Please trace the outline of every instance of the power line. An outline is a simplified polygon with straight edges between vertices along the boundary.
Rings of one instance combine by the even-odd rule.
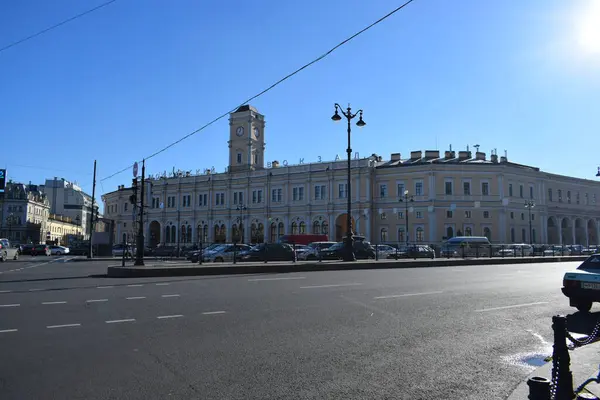
[[[242,105],[247,104],[271,90],[288,79],[312,65],[320,61],[342,46],[366,31],[388,18],[414,1],[415,0],[409,0],[398,7],[369,25],[341,42],[322,55],[275,82],[275,83],[253,96],[246,100],[236,107],[226,112],[199,128],[175,141],[145,158],[147,160],[160,154],[179,143],[201,131],[225,117]],[[126,171],[134,165],[132,164],[104,178],[100,179],[101,182],[109,179]]]
[[[42,30],[29,36],[12,43],[4,47],[0,48],[0,52],[1,52],[15,46],[34,38],[68,23],[95,11],[117,1],[118,0],[110,0],[94,8],[88,10],[49,27]]]

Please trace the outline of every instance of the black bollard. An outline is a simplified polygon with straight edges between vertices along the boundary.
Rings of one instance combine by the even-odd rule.
[[[200,241],[199,246],[198,263],[200,265],[202,265],[203,259],[203,245],[202,241]]]
[[[541,377],[533,377],[527,380],[527,384],[529,388],[529,394],[528,399],[533,400],[551,400],[551,383],[548,379]]]
[[[554,338],[552,362],[553,362],[553,375],[558,377],[555,389],[555,400],[571,400],[575,398],[573,387],[573,377],[570,368],[570,356],[566,341],[566,337],[567,329],[565,316],[558,315],[552,317]]]

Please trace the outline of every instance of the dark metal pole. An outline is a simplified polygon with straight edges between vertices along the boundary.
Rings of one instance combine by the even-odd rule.
[[[348,107],[346,116],[348,124],[347,131],[347,193],[347,221],[346,244],[346,255],[343,261],[354,261],[356,260],[353,249],[353,239],[351,209],[351,192],[352,194],[351,185],[351,151],[352,153],[351,144],[351,108]]]
[[[180,212],[179,205],[178,203],[177,220],[177,257],[179,257],[180,253],[180,238],[181,234],[180,219]]]
[[[408,195],[404,193],[405,209],[405,234],[406,250],[408,253],[409,237],[409,231],[408,233],[409,226],[408,217],[409,219],[408,212]]]
[[[529,208],[529,229],[530,245],[533,245],[532,228],[531,210],[531,205]]]
[[[89,246],[87,258],[89,259],[93,258],[93,247],[92,243],[93,239],[94,223],[94,208],[95,198],[96,176],[96,160],[94,160],[93,181],[92,197],[91,204],[91,212],[90,229]]]
[[[140,211],[138,233],[137,242],[136,257],[135,266],[144,266],[144,259],[143,261],[144,254],[144,228],[143,224],[144,204],[144,197],[145,175],[145,158],[142,163],[141,189],[140,194]]]

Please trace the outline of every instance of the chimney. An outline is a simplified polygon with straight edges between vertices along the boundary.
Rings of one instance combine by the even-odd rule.
[[[411,160],[415,160],[423,158],[422,157],[422,151],[418,150],[420,151],[411,151]]]
[[[455,152],[450,150],[451,151],[445,151],[445,159],[451,159],[455,158]]]
[[[272,167],[275,168],[279,167],[279,162],[276,160],[272,162]]]
[[[391,156],[391,161],[400,161],[401,159],[401,153],[392,153]]]
[[[498,163],[498,158],[497,154],[493,154],[492,153],[491,158],[492,163]]]
[[[435,150],[426,150],[425,153],[425,158],[428,159],[436,159],[440,157],[440,155],[439,151]]]
[[[476,154],[476,159],[479,160],[484,160],[485,162],[486,158],[486,154],[485,152],[481,152],[477,151]]]
[[[506,163],[507,161],[507,157],[505,156],[501,156],[500,158],[500,162],[502,163]]]
[[[471,152],[469,151],[459,151],[459,160],[464,160],[471,159]]]

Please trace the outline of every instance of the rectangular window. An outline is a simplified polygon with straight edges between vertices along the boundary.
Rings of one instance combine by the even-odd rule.
[[[257,199],[258,197],[257,203],[262,203],[263,201],[263,190],[261,189],[259,190],[257,190]]]
[[[240,164],[242,163],[242,153],[237,153],[237,163]]]
[[[532,221],[536,220],[535,219],[535,214],[532,213],[531,216]]]
[[[558,195],[558,202],[562,202],[562,190],[560,189],[557,191]]]
[[[185,195],[181,197],[183,198],[182,199],[183,207],[190,207],[191,205],[191,195]]]
[[[513,187],[512,183],[509,183],[509,188],[508,186],[509,193],[509,197],[512,197],[513,195]]]
[[[314,199],[316,200],[320,200],[325,199],[325,194],[326,186],[324,185],[316,185],[314,189],[315,189],[314,194]]]
[[[576,194],[576,204],[580,204],[580,194],[578,191]]]
[[[304,197],[304,187],[294,187],[292,191],[293,195],[293,201],[302,201]]]
[[[405,188],[404,183],[398,183],[397,186],[397,197],[401,197],[404,196]]]
[[[514,212],[511,211],[510,214],[510,219],[514,219]]]
[[[298,193],[299,197],[299,201],[303,201],[304,199],[304,187],[300,187],[297,189],[299,189]]]
[[[570,205],[571,201],[571,191],[567,191],[567,201]]]
[[[452,195],[453,193],[453,185],[451,181],[446,181],[445,184],[445,195]]]
[[[415,214],[416,218],[419,219],[423,218],[423,215],[421,211],[416,211]]]
[[[208,205],[207,200],[207,194],[200,194],[199,197],[199,206],[203,207]]]
[[[225,204],[224,199],[224,193],[216,193],[215,196],[215,205],[220,206],[218,205],[223,205]]]
[[[483,197],[484,196],[488,196],[489,194],[489,183],[487,182],[482,182],[481,187]]]
[[[243,196],[243,192],[239,191],[233,193],[233,204],[236,205],[243,205],[244,201]]]
[[[484,211],[483,214],[483,218],[490,218],[490,216],[489,211]]]
[[[519,194],[520,198],[523,198],[524,196],[524,192],[523,185],[520,185],[519,188]]]
[[[452,218],[453,216],[453,211],[451,210],[447,210],[446,213],[446,218]]]
[[[530,186],[530,199],[534,199],[534,187],[532,186]]]
[[[282,189],[280,188],[276,189],[272,189],[272,202],[277,203],[282,201]]]
[[[128,209],[128,203],[126,203],[128,202],[124,203],[124,211],[126,212]]]
[[[586,193],[584,195],[585,204],[588,205],[589,205],[589,195],[590,194]]]
[[[521,220],[525,220],[525,214],[523,213],[521,213]]]
[[[338,184],[338,197],[341,198],[346,198],[347,196],[347,188],[348,190],[347,184],[343,183],[339,183],[341,184]]]
[[[256,204],[258,199],[257,196],[257,190],[253,190],[252,193],[252,203],[255,204]]]
[[[548,191],[548,199],[551,203],[553,200],[553,192],[551,188],[549,188]]]
[[[386,198],[387,196],[387,184],[380,184],[380,198]]]
[[[463,182],[463,194],[466,195],[470,195],[471,193],[471,189],[470,182],[466,181],[467,182]]]
[[[398,211],[397,214],[397,218],[399,219],[403,219],[404,217],[404,212],[402,211]]]
[[[469,210],[465,210],[465,218],[471,218],[471,211]]]
[[[423,182],[416,182],[415,185],[415,195],[418,196],[422,196],[423,194]]]
[[[233,195],[233,202],[234,206],[236,204],[238,204],[238,192],[234,192]]]

